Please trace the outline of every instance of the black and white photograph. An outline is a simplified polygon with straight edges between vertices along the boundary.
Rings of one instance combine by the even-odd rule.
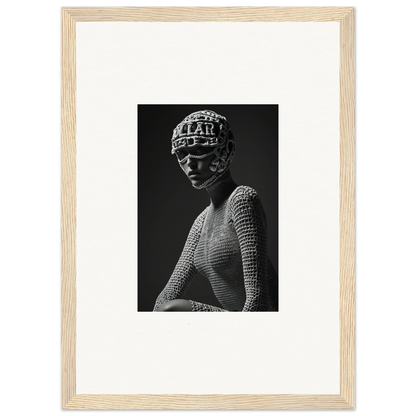
[[[204,312],[277,312],[278,306],[278,105],[138,105],[138,211],[139,244],[138,249],[138,311],[168,312],[173,311]]]

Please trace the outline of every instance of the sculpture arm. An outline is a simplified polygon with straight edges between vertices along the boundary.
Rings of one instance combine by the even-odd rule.
[[[219,307],[191,300],[189,300],[192,306],[192,312],[228,312],[227,310]]]
[[[194,222],[188,235],[184,248],[172,274],[169,280],[164,288],[157,298],[153,311],[157,311],[158,307],[164,303],[174,299],[182,298],[196,273],[196,269],[194,265],[194,253],[199,240],[202,228],[206,215],[207,209],[205,209],[197,218]]]
[[[249,187],[243,186],[234,194],[231,204],[231,217],[235,228],[241,251],[246,297],[243,312],[256,311],[268,311],[268,306],[267,263],[268,259],[267,254],[267,230],[266,217],[260,200],[255,190]]]

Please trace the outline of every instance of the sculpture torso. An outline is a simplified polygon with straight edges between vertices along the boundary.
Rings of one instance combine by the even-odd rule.
[[[208,208],[198,244],[195,251],[194,260],[195,267],[199,273],[209,279],[215,295],[224,308],[228,310],[242,310],[245,300],[245,293],[241,252],[238,239],[229,212],[229,199],[225,200],[220,206],[215,208],[211,204]]]

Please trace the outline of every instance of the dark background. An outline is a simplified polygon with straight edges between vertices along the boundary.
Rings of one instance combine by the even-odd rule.
[[[196,217],[209,203],[209,198],[205,189],[194,189],[180,167],[175,156],[171,154],[171,139],[173,130],[186,116],[195,111],[207,109],[212,110],[226,117],[234,134],[236,145],[236,151],[231,167],[232,176],[237,184],[250,186],[256,190],[263,204],[267,216],[268,230],[268,254],[276,270],[278,265],[278,105],[138,105],[138,204],[139,208],[138,217],[139,236],[138,255],[138,311],[152,311],[157,297],[166,284],[180,256],[189,231]],[[207,279],[197,274],[186,293],[185,298],[214,305],[221,306],[216,299]]]

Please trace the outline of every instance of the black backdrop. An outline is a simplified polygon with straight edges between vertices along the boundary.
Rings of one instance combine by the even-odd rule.
[[[267,215],[268,231],[268,255],[277,271],[278,264],[278,105],[138,105],[138,206],[138,236],[138,311],[152,311],[156,299],[168,280],[180,255],[190,228],[197,215],[209,204],[209,199],[206,191],[194,189],[179,166],[176,158],[170,151],[172,133],[177,124],[192,112],[205,109],[210,109],[226,117],[231,126],[236,142],[236,152],[231,167],[232,177],[238,185],[248,185],[255,189],[259,195]],[[219,306],[208,281],[198,274],[193,280],[184,298]]]

